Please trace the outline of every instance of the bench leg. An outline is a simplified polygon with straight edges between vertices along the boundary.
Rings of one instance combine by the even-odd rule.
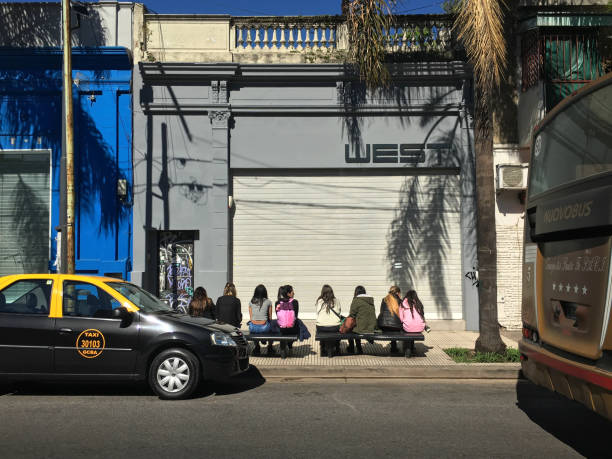
[[[406,358],[410,358],[411,356],[415,354],[415,345],[414,340],[412,340],[404,342],[404,354]]]
[[[287,342],[285,341],[280,341],[280,354],[282,359],[284,359],[286,358],[288,353],[287,346]]]

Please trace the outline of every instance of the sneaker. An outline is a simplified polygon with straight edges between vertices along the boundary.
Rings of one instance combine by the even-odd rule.
[[[431,326],[430,328],[427,324],[424,329],[427,333],[430,333],[431,329]]]

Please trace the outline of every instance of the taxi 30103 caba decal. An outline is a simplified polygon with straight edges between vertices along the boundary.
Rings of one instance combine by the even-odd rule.
[[[93,329],[87,329],[80,333],[76,341],[76,347],[79,354],[85,358],[95,358],[102,354],[106,344],[104,335],[99,330]]]

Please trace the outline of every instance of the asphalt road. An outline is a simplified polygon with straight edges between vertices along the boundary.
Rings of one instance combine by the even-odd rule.
[[[192,400],[174,402],[160,401],[143,386],[123,385],[88,385],[30,384],[3,391],[0,397],[0,454],[3,459],[22,457],[72,458],[123,457],[137,458],[256,457],[442,457],[610,457],[612,424],[577,404],[523,381],[458,381],[280,382],[266,381],[254,370],[238,384],[207,384],[200,395]]]

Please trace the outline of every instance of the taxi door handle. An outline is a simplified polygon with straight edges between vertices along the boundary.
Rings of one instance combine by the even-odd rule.
[[[73,332],[73,330],[69,328],[60,328],[59,331],[60,334],[68,334]]]

